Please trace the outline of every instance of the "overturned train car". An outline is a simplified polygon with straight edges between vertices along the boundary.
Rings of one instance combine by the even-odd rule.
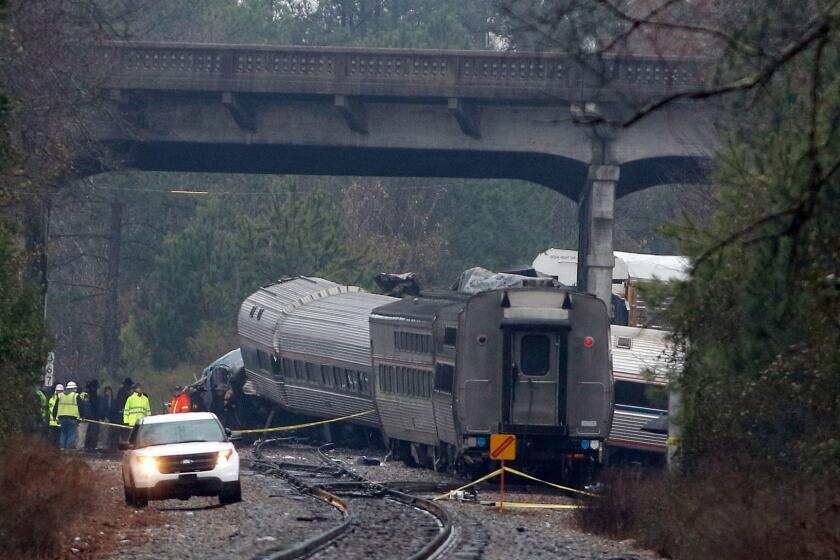
[[[292,413],[318,417],[339,417],[373,409],[376,413],[352,419],[353,424],[380,429],[387,445],[405,460],[435,467],[460,464],[483,465],[487,460],[490,433],[517,433],[519,462],[575,470],[601,461],[612,418],[613,386],[610,359],[609,321],[604,304],[592,296],[558,288],[536,286],[498,289],[470,295],[447,291],[404,300],[373,294],[318,278],[296,277],[260,289],[245,300],[240,309],[238,328],[246,374],[260,395]]]

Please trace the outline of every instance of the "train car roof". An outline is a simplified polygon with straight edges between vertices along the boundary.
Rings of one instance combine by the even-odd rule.
[[[675,366],[669,362],[671,349],[667,331],[634,327],[612,325],[611,329],[613,364],[614,377],[618,380],[635,380],[640,381],[647,380],[644,372],[650,372],[654,374],[653,383],[666,383],[669,371]]]
[[[439,313],[441,309],[456,302],[450,299],[436,299],[421,297],[414,297],[400,300],[375,308],[372,317],[395,318],[403,318],[431,322]]]

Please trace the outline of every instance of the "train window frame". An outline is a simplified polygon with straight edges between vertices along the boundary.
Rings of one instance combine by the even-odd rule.
[[[625,349],[632,349],[632,337],[628,336],[623,336],[619,335],[616,339],[616,348]]]
[[[621,379],[614,382],[614,398],[616,406],[624,406],[636,408],[642,408],[651,410],[664,411],[668,411],[668,395],[666,391],[663,395],[651,395],[650,393],[659,390],[665,391],[663,387],[642,382]],[[628,395],[626,390],[632,390],[633,395]],[[629,399],[624,398],[628,396],[633,397]],[[659,398],[659,402],[655,401]]]
[[[452,395],[453,390],[453,386],[455,374],[455,366],[443,363],[437,363],[435,368],[433,384],[433,390]]]
[[[320,372],[320,368],[316,368],[316,364],[309,362],[305,362],[306,382],[313,384],[318,384],[317,376]]]
[[[519,340],[519,365],[521,374],[530,377],[545,377],[550,372],[551,364],[551,340],[548,335],[539,333],[523,334]],[[540,361],[532,363],[533,358],[538,357],[528,347],[533,348],[528,341],[540,339],[544,344],[544,348],[539,348],[540,354],[544,353],[544,357],[540,356]],[[543,367],[526,367],[526,363],[530,366],[538,364]],[[526,356],[528,361],[526,362]]]
[[[431,354],[432,338],[431,334],[421,333],[416,333],[407,331],[394,330],[394,350],[411,353]]]
[[[457,346],[457,340],[458,328],[450,326],[444,326],[443,346],[453,348]]]

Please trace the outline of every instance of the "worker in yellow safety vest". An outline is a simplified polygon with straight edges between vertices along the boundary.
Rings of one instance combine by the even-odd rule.
[[[58,444],[58,427],[62,425],[58,423],[58,420],[55,416],[55,404],[58,400],[58,396],[64,392],[64,386],[60,383],[55,386],[55,391],[50,398],[50,403],[47,408],[50,414],[50,428],[55,428],[56,435],[55,440]]]
[[[79,395],[76,391],[77,387],[75,382],[71,381],[65,386],[65,390],[59,396],[56,402],[54,410],[54,415],[57,419],[60,425],[60,436],[59,445],[60,449],[74,449],[76,444],[77,431],[80,417],[79,403],[81,399]]]
[[[135,384],[132,393],[126,400],[123,413],[123,423],[132,427],[141,419],[152,414],[148,397],[142,391],[140,384]]]

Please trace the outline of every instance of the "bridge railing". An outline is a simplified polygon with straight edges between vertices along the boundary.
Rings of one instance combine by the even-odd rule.
[[[249,93],[349,95],[415,97],[450,97],[547,102],[558,99],[570,100],[619,95],[633,98],[654,96],[702,85],[706,63],[702,59],[614,56],[584,58],[554,53],[347,48],[166,43],[112,43],[103,46],[101,57],[110,70],[104,86],[121,89],[206,91],[229,91]]]

